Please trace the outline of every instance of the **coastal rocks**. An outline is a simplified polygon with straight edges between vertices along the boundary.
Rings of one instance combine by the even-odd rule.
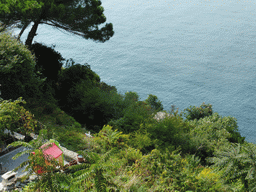
[[[159,112],[154,116],[154,119],[158,120],[158,121],[167,117],[168,116],[173,116],[171,115],[166,112],[161,112],[163,111]]]

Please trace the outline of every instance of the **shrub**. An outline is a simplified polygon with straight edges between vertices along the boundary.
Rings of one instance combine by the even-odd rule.
[[[63,98],[63,101],[66,100],[63,106],[62,104],[61,107],[65,112],[71,116],[73,116],[76,120],[77,121],[82,124],[86,124],[87,127],[92,129],[94,124],[95,125],[103,126],[104,112],[103,114],[101,106],[102,107],[104,108],[104,102],[101,100],[100,95],[100,91],[98,87],[94,87],[92,84],[85,82],[80,82],[82,83],[77,83],[75,87],[71,88],[69,91],[69,93],[66,98]],[[100,129],[96,130],[94,131],[100,131],[98,130]]]
[[[117,90],[115,86],[111,86],[107,84],[104,82],[100,82],[99,84],[99,88],[103,91],[109,93],[112,91],[117,92]]]
[[[139,149],[136,149],[129,147],[128,148],[120,151],[119,156],[120,159],[124,158],[125,159],[128,161],[128,166],[130,166],[135,163],[136,160],[139,160],[142,156],[142,154]]]
[[[124,97],[125,101],[138,101],[139,97],[139,95],[135,92],[129,91],[128,93],[128,90],[125,94],[125,99]]]
[[[241,137],[239,132],[238,132],[236,123],[236,119],[231,117],[222,117],[217,113],[215,113],[211,116],[209,116],[202,119],[191,121],[188,123],[193,127],[194,127],[190,132],[190,138],[191,136],[190,144],[191,150],[190,148],[191,153],[196,153],[202,160],[204,163],[206,157],[210,157],[212,156],[214,151],[217,149],[224,147],[231,141],[243,141],[244,138]]]
[[[151,117],[152,112],[150,111],[151,107],[144,101],[138,101],[139,97],[137,93],[135,92],[126,92],[124,96],[123,95],[123,100],[122,105],[119,106],[122,108],[122,114],[119,119],[113,119],[108,123],[126,134],[132,132],[139,129],[141,123],[143,123],[145,119]]]
[[[115,147],[119,147],[120,148],[128,146],[126,144],[128,140],[129,136],[124,134],[121,134],[123,133],[116,130],[112,130],[112,127],[108,125],[107,126],[103,126],[102,130],[96,135],[95,139],[102,148],[104,153],[106,151],[111,149]]]
[[[162,106],[161,101],[158,100],[157,96],[150,94],[146,100],[145,101],[151,108],[152,112],[158,112],[163,110],[163,104]]]
[[[100,81],[100,77],[94,72],[90,69],[90,66],[86,63],[83,65],[79,64],[75,64],[74,66],[74,61],[71,59],[70,59],[66,62],[68,63],[72,62],[72,66],[68,65],[70,66],[64,70],[61,71],[58,82],[59,82],[61,91],[68,90],[76,85],[76,84],[81,82],[82,81],[91,82],[96,85],[97,84],[98,85]]]
[[[130,138],[128,144],[134,148],[138,149],[144,154],[148,153],[149,152],[154,149],[153,141],[152,141],[150,136],[152,136],[146,131],[148,130],[144,130],[140,129],[140,130],[130,133]]]
[[[107,124],[110,120],[114,119],[112,120],[118,119],[123,116],[123,110],[125,106],[124,107],[123,97],[122,95],[113,90],[109,92],[104,91],[100,90],[99,93],[99,101],[97,102],[101,103],[100,107],[99,108],[102,114],[102,124]]]
[[[196,119],[199,120],[201,118],[208,117],[206,116],[211,116],[213,112],[212,111],[212,106],[211,104],[207,104],[207,106],[203,101],[202,105],[199,106],[201,107],[190,106],[190,108],[186,108],[182,113],[188,121]]]
[[[161,152],[156,149],[151,151],[148,155],[145,155],[138,160],[132,165],[131,170],[134,174],[143,176],[150,191],[206,191],[204,192],[213,191],[211,192],[220,191],[231,191],[229,186],[224,185],[223,180],[218,172],[213,173],[213,169],[209,168],[205,168],[200,165],[200,161],[197,157],[189,155],[182,158],[178,149],[170,153],[166,148],[165,152]]]
[[[1,101],[0,116],[0,137],[2,136],[4,131],[6,128],[10,130],[12,132],[16,131],[26,135],[34,131],[34,130],[37,126],[37,122],[34,118],[34,115],[33,115],[22,106],[19,105],[19,103],[23,103],[26,104],[26,103],[20,96],[20,98],[14,101],[8,100]]]
[[[150,108],[145,102],[141,101],[136,101],[138,102],[131,103],[128,107],[124,108],[124,116],[118,119],[118,120],[111,121],[108,123],[126,134],[139,130],[140,126],[146,119],[151,118],[152,114],[150,110]]]
[[[68,114],[74,117],[79,123],[83,124],[92,125],[96,121],[94,117],[98,117],[97,120],[102,119],[101,107],[103,103],[100,97],[100,88],[97,86],[100,80],[99,76],[91,70],[89,65],[83,65],[77,64],[69,67],[62,71],[59,77],[58,84],[59,84],[57,89],[55,92],[56,98],[61,109],[65,111]],[[100,126],[102,126],[102,122],[100,122]]]
[[[231,144],[227,146],[221,150],[216,150],[214,154],[214,157],[206,159],[209,161],[213,163],[215,163],[211,166],[217,170],[223,171],[221,177],[227,181],[227,183],[231,183],[236,182],[240,180],[243,185],[243,189],[240,191],[255,191],[256,189],[256,183],[255,174],[256,164],[255,166],[256,156],[255,154],[256,150],[256,145],[252,143],[236,144],[231,143]]]
[[[79,123],[84,124],[90,129],[94,129],[94,131],[99,131],[103,125],[108,123],[112,119],[117,119],[121,117],[123,112],[124,105],[122,96],[113,90],[109,92],[103,91],[96,85],[91,81],[81,80],[68,90],[65,91],[64,95],[60,101],[60,105],[62,109],[75,118]]]
[[[126,92],[124,96],[124,100],[125,106],[126,108],[132,104],[138,101],[139,99],[139,95],[135,92],[133,92],[129,91],[131,92]]]
[[[154,141],[154,144],[157,149],[161,149],[168,148],[172,151],[173,150],[179,146],[181,146],[183,151],[186,151],[188,146],[189,146],[189,131],[191,127],[188,123],[184,122],[182,118],[179,116],[170,116],[158,121],[152,118],[145,122],[145,124],[142,124],[141,127],[146,130],[151,136],[151,140]]]
[[[51,104],[47,103],[44,107],[43,112],[45,114],[52,114],[54,109],[54,108]]]
[[[49,79],[54,80],[56,81],[59,73],[63,64],[62,61],[66,60],[61,56],[61,54],[53,49],[56,46],[49,47],[41,43],[37,43],[37,42],[33,44],[29,47],[29,48],[34,55],[35,53],[36,61],[35,72],[39,71],[40,72],[42,73],[41,78],[43,78],[47,77],[47,81]]]

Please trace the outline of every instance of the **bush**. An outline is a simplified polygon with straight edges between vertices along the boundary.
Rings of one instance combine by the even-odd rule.
[[[158,149],[162,149],[169,148],[171,151],[180,146],[182,147],[182,151],[186,151],[188,146],[189,146],[189,132],[191,128],[191,127],[188,123],[184,122],[182,118],[179,116],[169,116],[159,121],[152,119],[146,121],[144,125],[142,123],[141,128],[145,129],[151,136],[151,140],[154,141],[155,147]]]
[[[58,81],[58,85],[55,92],[56,94],[56,98],[59,102],[60,106],[65,108],[67,107],[64,106],[69,105],[69,101],[71,101],[75,99],[76,98],[79,98],[79,100],[76,100],[76,103],[79,103],[83,97],[80,96],[82,95],[77,95],[72,93],[72,95],[73,96],[70,95],[71,89],[74,89],[71,91],[75,91],[76,89],[75,87],[79,86],[79,93],[83,90],[80,89],[84,89],[86,92],[90,88],[95,87],[100,81],[100,79],[98,75],[89,68],[91,67],[87,64],[83,65],[77,64],[75,66],[73,62],[71,67],[70,66],[64,70],[60,73]],[[80,86],[83,82],[83,87]],[[70,63],[70,60],[66,61]],[[74,99],[72,96],[76,97]],[[72,58],[71,61],[73,61]]]
[[[48,115],[53,113],[54,109],[54,107],[50,104],[46,104],[43,110],[43,113]]]
[[[113,91],[113,92],[117,92],[117,90],[115,86],[111,86],[107,84],[104,82],[100,82],[99,84],[99,88],[103,91],[109,93]]]
[[[128,144],[134,148],[138,149],[144,154],[148,153],[149,152],[154,149],[153,141],[151,139],[151,135],[145,130],[140,129],[140,130],[130,133],[130,138]]]
[[[103,126],[104,113],[102,111],[102,106],[104,109],[104,104],[101,99],[100,96],[100,91],[98,87],[94,87],[90,84],[86,84],[86,82],[82,82],[82,83],[77,84],[74,88],[70,89],[67,98],[62,98],[65,99],[65,105],[61,107],[65,112],[71,116],[73,116],[76,120],[77,121],[82,124],[86,124],[86,128],[93,129],[94,125]],[[95,131],[99,131],[100,127],[95,130]]]
[[[163,104],[162,106],[161,101],[158,100],[157,96],[150,94],[146,100],[145,101],[151,108],[152,112],[158,112],[163,110]]]
[[[199,120],[190,121],[189,123],[193,128],[190,132],[190,139],[191,137],[190,144],[191,147],[190,152],[192,153],[196,153],[202,160],[205,164],[205,158],[213,156],[213,152],[217,149],[224,147],[231,141],[239,142],[243,142],[244,138],[239,133],[237,128],[236,119],[231,117],[221,117],[217,112],[212,115]]]
[[[127,147],[126,143],[128,142],[129,136],[124,134],[121,134],[123,133],[116,130],[112,130],[112,127],[108,125],[107,126],[103,126],[102,130],[97,134],[96,133],[95,141],[101,146],[102,150],[101,152],[105,153],[107,151],[115,147],[121,148],[125,147],[123,148]]]
[[[62,70],[60,74],[58,82],[59,82],[61,88],[64,88],[69,89],[73,87],[76,84],[84,80],[90,82],[91,82],[96,85],[96,84],[99,85],[100,79],[100,77],[94,72],[90,69],[90,64],[89,66],[86,62],[84,65],[78,64],[74,64],[74,60],[70,59],[66,61],[68,62],[66,63],[71,63],[72,61],[72,66],[68,65],[68,68],[65,68],[65,70]]]
[[[53,49],[56,46],[49,47],[41,43],[37,43],[37,42],[33,44],[29,47],[29,48],[34,55],[35,53],[36,61],[35,72],[39,72],[42,73],[41,78],[43,78],[47,77],[47,81],[49,79],[57,81],[58,75],[60,71],[63,64],[62,61],[66,60],[61,56],[61,54]]]
[[[33,115],[22,106],[19,105],[19,103],[23,103],[27,104],[26,103],[20,96],[20,98],[14,101],[8,100],[1,101],[0,116],[0,137],[4,135],[4,131],[6,128],[12,132],[21,132],[21,133],[26,135],[34,131],[34,130],[37,126],[37,121],[35,120]]]
[[[231,191],[229,186],[225,186],[223,180],[218,173],[213,173],[213,169],[205,167],[205,168],[200,165],[200,161],[197,157],[189,155],[184,158],[180,155],[179,150],[170,152],[166,149],[164,153],[156,149],[151,151],[148,155],[145,155],[138,160],[132,165],[131,169],[134,174],[138,175],[142,175],[145,181],[147,186],[150,187],[149,191],[200,191],[204,192],[213,191],[211,192],[220,191]]]
[[[99,131],[103,125],[108,123],[112,119],[117,119],[121,117],[123,112],[124,105],[123,101],[123,97],[114,90],[109,90],[103,91],[98,85],[98,80],[97,76],[92,74],[91,79],[85,76],[81,79],[77,78],[77,79],[74,78],[71,80],[71,76],[66,78],[63,73],[63,79],[68,79],[73,82],[72,86],[68,81],[64,80],[61,86],[61,93],[62,97],[60,98],[59,102],[61,109],[67,113],[75,118],[78,122],[82,124],[86,124],[86,127],[95,131]],[[69,68],[64,70],[66,74],[70,75],[68,72],[70,69],[73,74],[72,70],[77,68]]]
[[[255,191],[256,187],[255,171],[256,167],[255,163],[256,159],[256,155],[255,154],[256,150],[256,146],[252,143],[236,144],[231,143],[231,144],[220,150],[216,150],[214,154],[214,157],[206,159],[209,161],[213,163],[215,163],[211,166],[222,172],[222,179],[225,179],[227,183],[231,184],[235,183],[236,187],[240,187],[236,184],[240,181],[242,184],[242,190],[239,191]]]
[[[141,154],[140,150],[129,147],[128,148],[121,151],[120,151],[119,155],[118,155],[120,159],[124,158],[125,159],[128,161],[128,166],[130,166],[135,163],[135,161],[140,159],[142,156],[142,152]]]
[[[109,92],[100,90],[99,93],[99,100],[98,102],[102,104],[100,105],[99,106],[99,110],[102,115],[102,125],[107,124],[110,120],[114,120],[118,119],[124,115],[124,114],[123,110],[125,106],[124,107],[123,97],[122,95],[113,90]]]
[[[211,116],[213,112],[212,110],[212,106],[211,104],[207,104],[207,106],[203,101],[202,105],[199,106],[201,107],[190,106],[190,108],[186,108],[182,113],[188,121],[196,119],[199,120],[201,118],[208,117],[206,116]]]
[[[124,108],[124,116],[120,118],[117,120],[110,121],[109,124],[113,126],[126,134],[133,132],[140,129],[140,125],[144,123],[146,119],[151,118],[152,116],[152,112],[151,114],[150,108],[145,102],[141,101],[133,102],[136,100],[133,100],[128,107]],[[126,102],[128,101],[123,101]]]
[[[40,88],[44,80],[39,79],[34,72],[36,61],[35,63],[35,58],[27,48],[13,37],[10,33],[6,32],[2,32],[0,35],[0,71],[1,93],[1,97],[4,99],[12,99],[14,100],[22,96],[25,99],[32,97],[37,97],[41,96],[41,90]]]

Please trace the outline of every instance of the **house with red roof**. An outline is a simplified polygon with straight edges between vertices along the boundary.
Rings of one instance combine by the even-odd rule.
[[[54,159],[58,161],[60,165],[64,165],[63,151],[60,149],[61,148],[54,143],[56,142],[52,142],[52,143],[45,144],[40,147],[40,149],[42,149],[44,156],[45,160],[45,164],[47,165],[51,165],[52,164],[48,161],[47,160],[48,157],[50,160],[54,158]],[[38,174],[40,174],[44,172],[41,167],[37,166],[34,167]],[[35,152],[32,152],[32,154],[35,154]]]

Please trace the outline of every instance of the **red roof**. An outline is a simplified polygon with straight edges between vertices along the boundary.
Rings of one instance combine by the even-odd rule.
[[[44,154],[52,156],[56,159],[57,158],[63,153],[59,147],[54,143],[50,143],[53,145],[51,146],[50,147],[45,149],[43,152]],[[40,147],[41,148],[42,148],[49,145],[50,144],[45,144]]]

